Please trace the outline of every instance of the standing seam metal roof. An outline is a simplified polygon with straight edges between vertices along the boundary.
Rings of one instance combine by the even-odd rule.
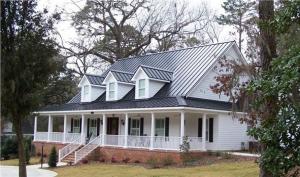
[[[144,66],[156,68],[160,68],[162,70],[167,70],[173,72],[172,77],[172,81],[168,91],[166,92],[166,96],[187,96],[187,94],[198,82],[206,72],[221,56],[225,52],[236,42],[231,41],[227,42],[205,45],[196,47],[164,52],[160,53],[149,54],[147,55],[121,59],[112,65],[102,76],[105,77],[109,71],[119,71],[121,74],[117,76],[115,77],[120,77],[119,79],[127,82],[131,80],[128,78],[132,75],[128,73],[133,73],[141,66]],[[152,71],[151,76],[157,76],[163,72],[154,73],[152,69],[149,73]],[[123,73],[127,73],[128,74],[122,74]],[[160,75],[159,77],[164,77]]]
[[[173,72],[157,68],[146,66],[142,65],[141,67],[147,75],[150,78],[162,80],[168,81],[172,81],[172,78]]]
[[[102,85],[103,79],[104,81],[104,77],[100,76],[93,75],[87,74],[85,74],[85,75],[90,83],[94,85]]]
[[[133,76],[133,74],[131,73],[123,72],[121,71],[111,70],[111,72],[116,79],[118,81],[122,82],[131,83],[131,79]]]

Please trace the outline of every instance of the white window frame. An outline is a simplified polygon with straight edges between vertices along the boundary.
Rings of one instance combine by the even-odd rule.
[[[138,96],[139,98],[143,98],[146,97],[146,79],[139,79],[138,84]],[[142,91],[144,92],[142,96],[141,94],[141,90]],[[141,84],[142,80],[144,84],[142,86]]]
[[[72,133],[81,133],[80,130],[80,119],[73,119],[73,125],[72,129],[73,127]]]
[[[109,83],[108,84],[108,96],[109,100],[114,100],[115,99],[116,89],[116,83],[115,82],[111,82]]]
[[[131,119],[130,134],[132,136],[140,136],[141,121],[140,118],[133,118]],[[134,121],[138,122],[136,123],[137,127],[132,126],[135,125],[133,123]],[[135,132],[135,134],[132,133]]]
[[[164,118],[156,118],[155,121],[155,135],[159,136],[163,136],[164,138],[165,135],[166,123]],[[157,121],[162,121],[163,123],[163,128],[160,127],[159,129],[157,126]],[[161,131],[163,132],[163,135],[158,135],[158,133],[156,132]]]

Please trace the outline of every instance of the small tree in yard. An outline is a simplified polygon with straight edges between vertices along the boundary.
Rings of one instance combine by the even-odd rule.
[[[180,156],[183,163],[185,165],[192,160],[190,153],[190,142],[188,136],[184,136],[183,138],[183,142],[179,147],[181,152]]]
[[[49,167],[56,167],[57,165],[58,160],[57,157],[57,152],[55,147],[53,146],[50,153],[48,163]]]

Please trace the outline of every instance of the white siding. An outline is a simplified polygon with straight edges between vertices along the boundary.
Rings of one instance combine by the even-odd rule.
[[[95,100],[101,95],[105,92],[105,88],[101,87],[93,86],[91,86],[91,90],[90,95],[91,93],[90,98],[91,96],[90,101],[94,101]]]
[[[247,146],[250,139],[248,135],[247,137],[247,125],[245,124],[241,124],[239,120],[237,119],[233,119],[231,115],[225,114],[220,114],[218,120],[218,125],[216,125],[217,129],[216,145],[211,149],[216,150],[241,150],[241,142],[245,142]]]
[[[149,98],[153,97],[165,84],[164,82],[155,81],[151,80],[149,80]]]
[[[117,96],[117,100],[119,100],[123,98],[134,86],[132,85],[125,84],[119,83],[118,82],[116,86]]]

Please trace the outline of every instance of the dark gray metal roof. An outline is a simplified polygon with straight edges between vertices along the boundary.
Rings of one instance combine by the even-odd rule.
[[[79,98],[78,102],[75,102],[76,98],[71,104],[71,100],[68,104],[56,105],[48,106],[41,109],[40,111],[61,111],[84,110],[96,110],[115,109],[148,108],[171,107],[189,107],[210,109],[219,110],[225,110],[230,111],[232,107],[232,102],[226,102],[210,100],[197,98],[189,98],[191,97],[186,98],[181,96],[175,97],[166,97],[165,92],[169,89],[170,83],[164,86],[155,96],[149,99],[143,99],[135,100],[135,89],[133,89],[122,99],[118,101],[105,101],[105,97],[106,97],[105,93],[98,98],[94,101],[89,103],[81,103]],[[78,94],[74,97],[78,96]]]
[[[122,71],[110,70],[113,75],[116,79],[117,81],[131,83],[131,78],[133,77],[133,73],[123,72]]]
[[[166,70],[153,67],[141,65],[141,67],[147,75],[150,78],[162,80],[168,81],[172,81],[172,76],[173,72],[172,71],[168,71]]]
[[[81,101],[81,92],[80,92],[76,94],[68,103],[80,103]]]
[[[97,85],[102,85],[102,83],[104,79],[104,77],[103,76],[99,76],[95,75],[85,74],[85,75],[90,83],[90,84]]]
[[[121,59],[112,65],[102,76],[106,76],[110,70],[115,70],[123,72],[133,73],[142,65],[146,66],[151,67],[159,68],[163,70],[167,70],[173,72],[171,84],[167,92],[167,96],[187,96],[187,94],[199,81],[202,77],[212,66],[221,56],[226,51],[236,42],[231,41],[227,42],[205,45],[196,47],[164,52],[144,55],[145,56],[140,56]]]

